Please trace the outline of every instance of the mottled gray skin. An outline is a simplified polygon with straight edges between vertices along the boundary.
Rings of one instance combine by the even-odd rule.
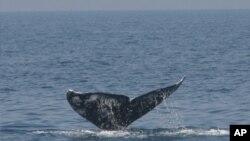
[[[121,130],[125,128],[133,122],[141,117],[153,109],[176,90],[181,85],[185,78],[184,76],[180,81],[173,85],[163,88],[155,90],[135,98],[131,100],[127,96],[114,94],[97,92],[98,93],[82,93],[71,90],[67,91],[67,99],[72,108],[79,114],[86,119],[94,124],[101,129],[108,130]]]

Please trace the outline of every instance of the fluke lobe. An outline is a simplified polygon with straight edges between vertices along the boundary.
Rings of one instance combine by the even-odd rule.
[[[185,78],[184,76],[182,79],[175,84],[167,87],[158,89],[142,95],[135,98],[131,100],[127,96],[107,93],[98,92],[92,93],[86,93],[76,92],[70,89],[67,93],[67,99],[72,108],[80,115],[88,120],[101,129],[108,130],[120,130],[125,128],[133,122],[141,117],[153,109],[174,92],[181,85]]]

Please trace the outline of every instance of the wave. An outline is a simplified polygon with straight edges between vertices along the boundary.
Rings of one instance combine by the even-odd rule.
[[[114,131],[94,130],[39,130],[31,132],[34,134],[45,135],[49,134],[52,135],[60,135],[72,137],[80,137],[84,138],[95,137],[118,138],[118,137],[125,138],[137,138],[158,137],[178,137],[199,136],[228,136],[230,132],[226,129],[199,129],[183,128],[181,129],[174,129],[176,130],[170,129],[152,129],[154,130],[148,129],[131,129],[119,131]]]

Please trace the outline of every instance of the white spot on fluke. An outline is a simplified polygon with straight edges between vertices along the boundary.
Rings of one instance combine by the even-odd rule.
[[[176,83],[177,85],[181,83],[185,80],[186,77],[184,76]]]
[[[72,89],[68,89],[68,92],[74,92],[74,90]]]
[[[79,94],[81,94],[81,92],[75,91],[72,89],[68,89],[68,92],[73,92]]]
[[[77,106],[81,106],[79,105],[83,102],[82,101],[79,97],[80,96],[76,96],[72,98],[72,102],[76,104]]]

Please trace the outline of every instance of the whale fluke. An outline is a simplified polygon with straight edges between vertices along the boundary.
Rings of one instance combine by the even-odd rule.
[[[106,130],[120,130],[125,128],[133,122],[141,117],[153,109],[174,92],[181,85],[185,78],[184,76],[182,79],[175,84],[167,87],[158,89],[137,97],[131,100],[127,96],[108,93],[97,92],[93,93],[86,93],[76,92],[70,89],[67,93],[67,99],[72,108],[80,115],[97,126],[98,128]]]

